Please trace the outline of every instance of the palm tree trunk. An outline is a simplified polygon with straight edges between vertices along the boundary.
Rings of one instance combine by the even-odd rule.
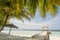
[[[0,30],[0,33],[2,31],[7,22],[9,15],[7,13],[6,18],[2,27]]]

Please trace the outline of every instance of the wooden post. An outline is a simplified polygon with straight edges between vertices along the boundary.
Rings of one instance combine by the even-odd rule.
[[[9,34],[10,36],[11,31],[11,27],[10,26]]]

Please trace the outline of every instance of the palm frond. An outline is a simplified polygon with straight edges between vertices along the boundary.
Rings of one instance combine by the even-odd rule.
[[[24,11],[23,10],[20,14],[20,16],[29,20],[30,20],[30,16]]]
[[[50,15],[51,13],[51,16],[55,16],[57,13],[58,8],[57,5],[55,5],[53,0],[49,0],[47,6],[48,4],[47,8],[47,12],[48,11]]]
[[[60,0],[54,0],[54,4],[60,6]]]
[[[38,0],[29,0],[28,3],[27,7],[28,5],[28,10],[29,10],[31,14],[30,14],[33,18],[35,15],[38,4]]]
[[[50,12],[51,16],[53,16],[53,17],[57,14],[58,8],[56,5],[52,5],[52,8]]]
[[[38,8],[40,12],[41,17],[45,18],[46,16],[46,7],[47,3],[46,0],[40,0],[39,7]]]

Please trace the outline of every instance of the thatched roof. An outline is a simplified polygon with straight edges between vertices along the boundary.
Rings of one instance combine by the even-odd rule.
[[[15,28],[19,28],[13,24],[6,24],[5,27]]]

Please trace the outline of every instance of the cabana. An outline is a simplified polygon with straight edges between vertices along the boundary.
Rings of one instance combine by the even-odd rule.
[[[14,28],[18,29],[18,27],[13,24],[7,24],[4,26],[10,28],[9,32],[9,36],[13,27]]]

